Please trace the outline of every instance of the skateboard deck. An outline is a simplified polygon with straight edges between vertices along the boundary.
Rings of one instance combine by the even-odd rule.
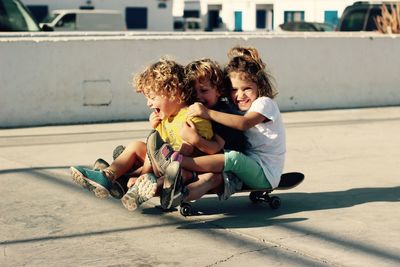
[[[272,188],[262,189],[251,189],[245,187],[237,193],[244,192],[250,192],[249,198],[253,203],[257,203],[264,202],[268,203],[272,209],[278,209],[281,205],[281,199],[277,196],[270,196],[269,194],[275,190],[288,190],[293,188],[297,186],[302,183],[305,177],[303,173],[297,172],[290,172],[282,174],[280,182],[277,188],[270,189]],[[184,216],[188,216],[192,215],[193,211],[192,206],[188,203],[182,203],[180,207],[180,213]]]
[[[248,192],[255,191],[260,191],[271,192],[275,190],[287,190],[295,187],[299,185],[304,179],[304,174],[299,172],[289,172],[281,175],[280,183],[279,183],[278,187],[277,187],[273,189],[252,189],[244,187],[241,191],[250,191]]]

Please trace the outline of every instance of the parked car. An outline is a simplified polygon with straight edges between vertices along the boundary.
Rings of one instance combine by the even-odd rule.
[[[353,5],[346,7],[339,21],[337,31],[376,31],[377,29],[374,18],[381,15],[381,7],[384,2],[387,6],[390,11],[390,3],[381,1],[376,1],[372,2],[355,2]]]
[[[0,0],[0,32],[9,31],[30,31],[37,32],[42,30],[29,11],[23,4],[23,3],[18,0]],[[46,26],[44,30],[49,30]]]
[[[69,10],[56,10],[52,11],[50,15],[44,19],[42,23],[39,24],[42,26],[46,25],[53,28],[56,31],[121,31],[126,30],[126,26],[124,18],[121,12],[114,10],[89,10],[73,9]]]
[[[313,22],[297,21],[293,21],[291,22],[287,22],[283,24],[279,25],[280,29],[284,31],[315,31],[319,32],[330,31],[334,31],[335,27],[332,25],[327,23]]]

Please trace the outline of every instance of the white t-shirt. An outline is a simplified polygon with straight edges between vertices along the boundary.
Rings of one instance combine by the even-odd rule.
[[[248,139],[249,145],[249,149],[246,150],[246,154],[255,160],[262,168],[273,189],[279,185],[281,175],[283,171],[286,150],[285,131],[281,115],[278,107],[275,101],[267,97],[258,97],[252,104],[250,108],[247,112],[256,112],[269,119],[269,121],[260,123],[244,132]]]

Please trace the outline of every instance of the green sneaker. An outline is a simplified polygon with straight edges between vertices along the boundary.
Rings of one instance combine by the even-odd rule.
[[[70,168],[71,170],[73,181],[80,185],[84,188],[95,193],[96,197],[101,198],[107,198],[110,192],[109,191],[112,186],[112,182],[100,171],[92,170],[85,168],[81,166],[74,166]]]

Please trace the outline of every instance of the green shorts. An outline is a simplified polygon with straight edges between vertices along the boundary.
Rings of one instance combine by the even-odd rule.
[[[226,150],[224,154],[225,161],[224,166],[224,171],[230,171],[234,173],[247,187],[254,189],[259,189],[272,188],[262,168],[255,160],[244,154],[240,152],[231,150],[231,151]]]

